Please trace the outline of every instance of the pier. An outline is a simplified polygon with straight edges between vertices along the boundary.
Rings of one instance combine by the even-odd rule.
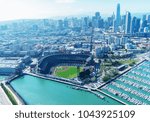
[[[128,104],[112,96],[98,89],[97,90],[97,91],[111,98],[124,105],[128,105]]]

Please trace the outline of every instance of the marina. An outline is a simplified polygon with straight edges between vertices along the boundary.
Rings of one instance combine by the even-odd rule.
[[[128,104],[137,105],[149,105],[150,103],[150,61],[147,61],[147,60],[142,63],[138,65],[132,69],[128,72],[124,74],[110,83],[101,88],[104,92],[113,96]]]

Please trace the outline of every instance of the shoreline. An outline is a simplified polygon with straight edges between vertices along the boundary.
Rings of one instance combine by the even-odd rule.
[[[8,84],[6,85],[5,85],[13,95],[14,96],[16,101],[17,101],[18,105],[26,105],[27,103],[15,89],[9,84]]]

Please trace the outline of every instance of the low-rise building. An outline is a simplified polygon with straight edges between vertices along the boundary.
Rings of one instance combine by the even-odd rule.
[[[23,67],[23,63],[20,58],[16,59],[18,58],[0,58],[0,74],[8,75],[16,73],[20,71]]]

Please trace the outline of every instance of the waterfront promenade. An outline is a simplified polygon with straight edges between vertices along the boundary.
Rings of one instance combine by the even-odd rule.
[[[1,87],[0,85],[0,105],[12,105],[12,104],[5,93]]]
[[[29,75],[44,79],[48,80],[52,80],[58,82],[70,85],[80,87],[85,89],[89,89],[88,88],[83,86],[79,83],[74,80],[62,78],[50,75],[37,74],[31,73],[27,72],[29,73],[24,73],[24,75]]]

